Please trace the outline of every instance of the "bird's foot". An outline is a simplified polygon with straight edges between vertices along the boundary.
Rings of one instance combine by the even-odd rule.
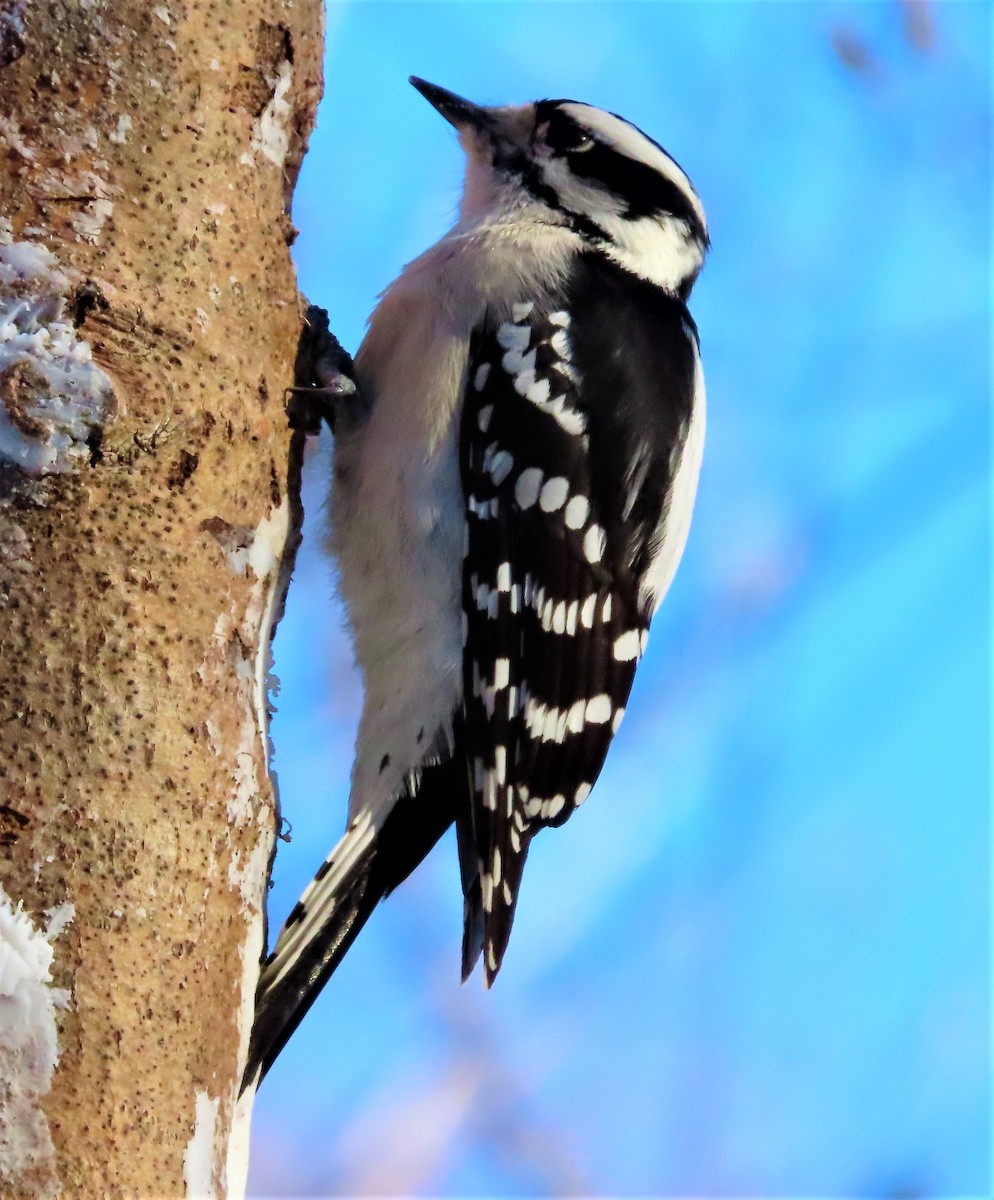
[[[354,369],[351,357],[331,332],[327,311],[309,304],[300,338],[294,372],[294,386],[287,389],[287,407],[292,428],[303,428],[307,434],[318,434],[323,419],[333,431],[339,420],[354,421],[363,406],[354,377]]]

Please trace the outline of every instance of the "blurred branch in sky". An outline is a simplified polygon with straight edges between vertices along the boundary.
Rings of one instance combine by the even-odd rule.
[[[933,13],[933,0],[900,0],[904,21],[905,35],[909,43],[924,52],[932,51],[936,44],[936,31]]]
[[[844,66],[856,74],[871,78],[882,72],[878,56],[872,48],[865,34],[859,28],[861,15],[857,5],[849,23],[837,25],[830,32],[830,42],[835,53]],[[930,53],[936,48],[936,30],[932,0],[896,0],[903,36],[908,45],[923,53]]]
[[[831,42],[833,49],[843,65],[855,73],[869,77],[878,74],[879,68],[875,58],[867,43],[859,34],[849,27],[836,27],[831,34]]]

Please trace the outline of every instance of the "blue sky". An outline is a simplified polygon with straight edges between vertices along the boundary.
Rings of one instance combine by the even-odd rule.
[[[462,169],[453,133],[405,81],[412,72],[486,103],[569,95],[622,113],[661,141],[691,174],[708,210],[714,250],[691,303],[702,337],[709,401],[708,443],[695,522],[681,572],[655,623],[627,718],[593,798],[569,824],[534,843],[506,965],[494,990],[458,985],[461,898],[450,840],[379,910],[266,1081],[256,1104],[250,1195],[982,1196],[987,1194],[990,1112],[989,895],[990,6],[965,0],[929,6],[931,38],[907,22],[925,6],[870,3],[363,2],[330,9],[325,98],[294,203],[300,285],[354,350],[378,291],[451,222]],[[308,466],[306,542],[277,644],[276,768],[294,839],[278,855],[270,913],[277,927],[342,829],[359,696],[328,564],[317,553],[329,445],[321,442]]]

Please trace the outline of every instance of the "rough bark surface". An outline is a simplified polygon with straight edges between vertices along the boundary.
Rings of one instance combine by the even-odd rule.
[[[286,207],[320,95],[321,0],[176,0],[146,5],[114,0],[0,0],[0,1041],[0,1194],[8,1198],[238,1195],[244,1186],[246,1114],[234,1115],[263,931],[263,904],[276,815],[266,764],[265,666],[294,517],[283,390],[290,381],[300,322]]]

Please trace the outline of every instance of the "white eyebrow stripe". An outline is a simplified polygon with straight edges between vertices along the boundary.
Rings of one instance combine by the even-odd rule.
[[[671,157],[648,137],[630,123],[606,111],[578,102],[569,102],[560,107],[582,126],[599,135],[602,140],[620,153],[636,161],[644,163],[653,168],[676,185],[688,198],[705,230],[707,225],[703,207],[694,187],[687,175]]]

